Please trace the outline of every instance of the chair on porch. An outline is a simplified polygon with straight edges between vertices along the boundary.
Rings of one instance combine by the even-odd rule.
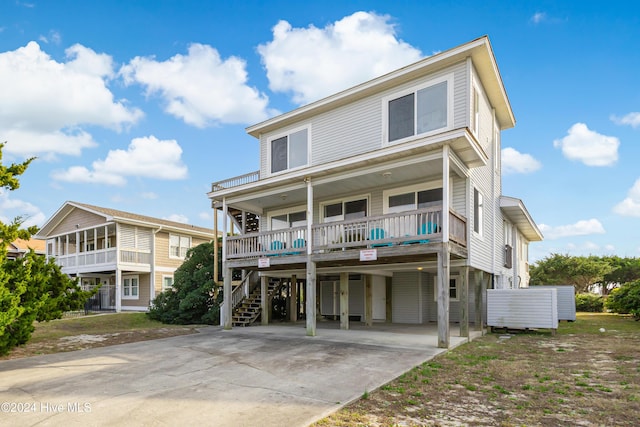
[[[298,238],[293,241],[292,248],[299,249],[303,249],[306,245],[306,240],[302,238]],[[294,251],[292,252],[288,252],[283,255],[299,255],[303,254],[303,251]]]
[[[270,250],[272,251],[276,251],[281,250],[285,248],[285,246],[283,242],[278,240],[275,240],[271,242],[270,246]],[[276,254],[267,254],[267,256],[279,256],[282,254],[278,253],[274,253]]]
[[[370,232],[370,240],[374,241],[377,240],[381,240],[385,238],[385,233],[384,229],[375,227],[377,228],[372,228]],[[372,243],[370,246],[373,248],[382,247],[386,247],[394,245],[391,243]]]
[[[438,232],[437,231],[437,225],[431,222],[427,222],[422,224],[418,231],[417,235],[426,235]],[[403,245],[416,244],[424,244],[429,243],[429,239],[421,239],[419,240],[412,240],[404,242],[403,241]]]

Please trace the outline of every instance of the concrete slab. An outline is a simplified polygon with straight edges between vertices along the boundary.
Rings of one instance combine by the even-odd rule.
[[[307,337],[304,326],[295,324],[286,326],[276,325],[238,328],[228,331],[215,327],[202,328],[199,334],[0,362],[0,424],[18,426],[142,425],[147,426],[200,425],[223,426],[304,426],[334,411],[367,391],[371,391],[444,350],[436,348],[437,339],[426,326],[364,329],[356,326],[347,331],[337,329],[331,324],[319,324],[316,337]],[[452,346],[465,342],[466,338],[452,337]]]

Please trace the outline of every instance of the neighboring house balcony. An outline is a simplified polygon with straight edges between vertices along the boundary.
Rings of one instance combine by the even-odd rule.
[[[108,224],[73,232],[47,239],[46,251],[48,257],[53,257],[64,273],[72,275],[88,273],[115,271],[118,266],[135,271],[151,271],[152,253],[149,248],[133,248],[125,247],[117,248],[118,241],[115,224]]]

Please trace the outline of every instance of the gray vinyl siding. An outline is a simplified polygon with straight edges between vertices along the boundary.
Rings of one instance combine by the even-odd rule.
[[[466,63],[464,61],[437,72],[392,88],[316,116],[308,120],[298,122],[274,132],[261,135],[260,162],[260,177],[267,177],[271,176],[268,152],[270,139],[286,134],[293,129],[308,126],[310,130],[310,166],[315,166],[374,151],[386,146],[383,111],[384,111],[384,99],[449,74],[453,74],[453,114],[452,127],[457,128],[466,126],[468,121],[468,91],[469,79]]]
[[[419,280],[417,272],[398,272],[393,275],[392,284],[392,323],[404,323],[417,324],[421,322],[420,309],[420,303],[421,297],[418,284]]]
[[[457,176],[452,177],[451,184],[452,197],[451,198],[451,207],[458,213],[466,217],[467,217],[467,207],[466,184],[466,179],[462,178]]]
[[[364,320],[365,304],[364,285],[363,280],[349,280],[349,316],[360,316],[362,321]]]
[[[426,298],[425,300],[424,309],[427,313],[426,320],[430,322],[437,322],[437,302],[435,299],[435,286],[436,274],[428,274],[427,283],[425,291]],[[473,323],[475,316],[475,283],[472,282],[472,275],[470,275],[470,280],[468,286],[468,318],[471,323]],[[460,318],[460,302],[451,300],[449,308],[449,318],[450,322],[459,322]],[[460,273],[454,271],[450,273],[453,276]],[[458,283],[460,287],[460,279]]]

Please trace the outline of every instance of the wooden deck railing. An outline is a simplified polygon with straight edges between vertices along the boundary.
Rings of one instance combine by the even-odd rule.
[[[425,243],[442,240],[442,207],[433,207],[411,211],[345,221],[316,224],[312,225],[312,253],[321,253],[336,250],[383,247],[404,244]],[[268,256],[303,255],[307,253],[307,227],[303,226],[282,230],[267,231],[227,237],[227,259],[254,258]],[[449,214],[449,239],[463,246],[467,245],[466,226],[466,218],[452,211]]]
[[[213,183],[212,182],[211,191],[213,192],[235,187],[241,185],[258,181],[260,177],[259,170],[254,172],[248,173],[237,177],[229,178],[229,179]]]

